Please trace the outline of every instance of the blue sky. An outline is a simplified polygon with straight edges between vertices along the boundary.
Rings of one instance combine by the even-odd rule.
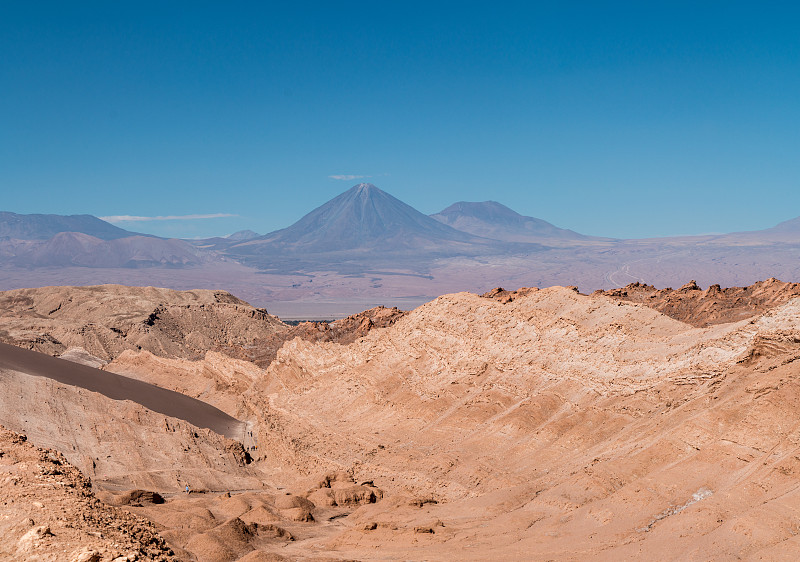
[[[457,201],[497,200],[519,212],[588,234],[635,237],[757,229],[800,215],[800,10],[792,3],[687,2],[302,2],[31,2],[0,2],[0,211],[152,217],[199,216],[195,218],[120,223],[125,228],[174,236],[216,235],[247,228],[263,233],[286,225],[361,180],[371,182],[428,214]]]

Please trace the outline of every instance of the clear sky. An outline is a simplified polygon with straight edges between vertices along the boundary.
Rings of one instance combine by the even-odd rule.
[[[287,226],[308,211],[362,180],[371,182],[425,213],[434,213],[456,201],[498,200],[519,212],[588,234],[636,237],[759,229],[800,215],[800,10],[795,2],[364,2],[42,1],[0,2],[0,210],[34,213],[153,216],[226,215],[236,216],[119,223],[122,227],[164,235],[189,236],[225,234],[245,227],[262,233]]]

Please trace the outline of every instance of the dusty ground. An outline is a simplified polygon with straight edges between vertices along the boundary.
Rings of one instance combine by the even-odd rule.
[[[66,461],[63,455],[56,451],[37,448],[27,442],[25,437],[0,427],[0,512],[0,557],[4,560],[70,562],[92,562],[113,560],[120,562],[139,560],[174,560],[171,549],[157,533],[153,524],[126,511],[105,505],[93,496],[89,480]]]
[[[296,337],[284,343],[263,367],[213,351],[197,360],[126,350],[104,368],[201,398],[249,424],[254,462],[242,467],[219,456],[225,442],[186,426],[163,442],[163,420],[129,405],[129,410],[63,389],[24,387],[31,401],[0,405],[0,411],[14,407],[35,442],[34,426],[61,427],[58,448],[106,447],[113,460],[94,468],[98,486],[111,489],[105,499],[152,520],[179,555],[200,560],[317,559],[479,560],[490,559],[765,559],[800,558],[800,438],[800,302],[787,287],[768,280],[756,288],[730,292],[727,300],[688,286],[677,291],[681,305],[665,309],[694,319],[695,327],[621,295],[583,295],[570,288],[493,292],[486,298],[467,293],[449,294],[403,315],[379,311],[387,325],[379,329],[342,331],[351,343]],[[160,480],[164,464],[178,463],[182,471],[199,462],[216,470],[208,493],[176,494],[175,473]],[[165,493],[166,503],[131,505],[122,493],[135,487]],[[144,433],[151,450],[129,455],[121,451]],[[60,417],[82,411],[78,426],[95,424],[96,430],[81,432]],[[93,437],[112,427],[126,427],[119,442]],[[41,402],[52,404],[51,409],[26,418]],[[308,324],[303,329],[319,335],[325,329]],[[226,471],[237,484],[223,488]],[[721,324],[726,314],[745,319]],[[139,463],[135,478],[125,467]],[[672,292],[662,300],[676,302]]]

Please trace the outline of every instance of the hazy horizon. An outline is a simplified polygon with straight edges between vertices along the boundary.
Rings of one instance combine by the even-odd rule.
[[[245,226],[241,227],[243,217],[235,214],[221,213],[215,213],[199,215],[172,215],[134,216],[130,215],[102,216],[96,217],[104,221],[129,231],[171,238],[176,238],[188,240],[198,240],[216,237],[224,237],[241,232],[255,232],[260,235],[268,234],[290,226],[307,214],[320,207],[318,205],[292,220],[283,227],[267,231],[257,232]],[[665,237],[672,237],[715,236],[738,232],[748,232],[742,229],[726,232],[697,232],[675,233]],[[205,234],[181,234],[182,231],[191,232],[191,224],[195,221],[205,221],[203,225],[207,229]],[[472,203],[499,203],[515,212],[517,211],[500,202],[489,199],[484,201],[477,201]],[[649,236],[645,235],[634,239],[661,238],[665,236]],[[221,223],[231,225],[228,230],[215,226]],[[60,214],[58,213],[33,213],[19,213],[20,214]],[[594,236],[606,236],[601,233],[593,233]],[[537,219],[548,220],[544,217],[532,217]],[[466,202],[455,200],[452,204]],[[5,211],[9,213],[9,209],[0,209],[0,212]],[[777,223],[763,228],[775,227]],[[338,195],[348,191],[352,186]],[[73,213],[79,215],[90,213]]]

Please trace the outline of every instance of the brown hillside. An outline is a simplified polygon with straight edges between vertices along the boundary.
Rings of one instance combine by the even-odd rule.
[[[4,391],[0,394],[0,424],[13,431],[24,432],[33,443],[60,451],[99,487],[108,489],[143,488],[161,491],[178,491],[188,482],[194,487],[215,490],[261,487],[261,474],[242,461],[235,442],[209,430],[196,427],[182,420],[154,412],[130,400],[113,400],[103,395],[41,377],[0,368],[0,382]]]
[[[387,499],[352,516],[354,526],[319,546],[356,558],[374,545],[385,556],[408,557],[423,551],[428,559],[482,559],[490,555],[505,559],[561,559],[657,557],[734,559],[797,552],[790,507],[798,500],[794,458],[800,451],[793,437],[800,406],[800,388],[792,376],[800,349],[800,301],[791,301],[756,320],[696,329],[642,306],[552,288],[531,293],[506,304],[467,294],[447,295],[408,314],[397,323],[347,347],[294,340],[282,348],[259,388],[250,390],[247,398],[261,404],[271,431],[259,435],[275,460],[299,470],[345,468],[387,490]]]
[[[661,558],[772,558],[779,552],[798,556],[790,507],[799,499],[793,458],[799,454],[790,420],[800,418],[800,389],[793,377],[800,352],[800,300],[793,300],[749,320],[697,329],[642,305],[557,287],[484,298],[465,293],[446,295],[405,315],[388,328],[372,331],[348,345],[294,339],[286,343],[266,370],[239,396],[253,416],[258,449],[256,465],[294,493],[305,493],[317,510],[328,501],[307,484],[315,475],[345,470],[358,482],[369,481],[383,491],[383,500],[362,506],[330,526],[320,525],[320,518],[285,528],[296,538],[275,551],[292,558],[334,555],[344,558],[509,559],[631,559],[646,555]],[[188,380],[207,363],[159,359]],[[141,377],[159,370],[145,360],[140,366]],[[169,519],[168,511],[155,505],[147,509]]]
[[[0,340],[52,355],[61,355],[73,348],[88,353],[83,360],[97,364],[113,359],[125,350],[145,350],[164,357],[201,358],[208,349],[220,348],[237,349],[248,345],[255,339],[268,338],[288,327],[264,310],[253,307],[226,292],[205,290],[179,291],[149,287],[130,287],[118,285],[101,285],[85,287],[48,287],[0,292]]]
[[[312,342],[323,341],[348,344],[365,335],[374,328],[384,328],[392,325],[406,313],[395,307],[390,308],[379,306],[332,322],[303,322],[294,326],[288,326],[285,330],[277,331],[269,336],[254,339],[250,345],[237,347],[231,346],[218,348],[226,355],[253,362],[259,366],[264,367],[268,366],[275,358],[279,349],[286,341],[290,341],[296,337]]]

